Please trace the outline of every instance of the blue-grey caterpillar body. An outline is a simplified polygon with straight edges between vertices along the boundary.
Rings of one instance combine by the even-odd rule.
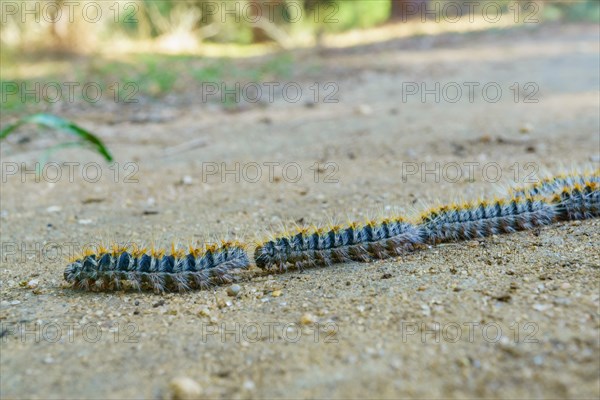
[[[557,194],[553,197],[552,202],[556,205],[557,213],[557,220],[565,221],[574,220],[579,220],[600,217],[600,183],[593,181],[589,181],[582,185],[577,184],[572,187],[564,188],[561,193]]]
[[[257,245],[254,254],[256,265],[264,270],[274,267],[284,270],[288,265],[298,268],[302,268],[306,266],[327,266],[331,264],[352,261],[360,261],[364,262],[376,259],[383,259],[397,256],[413,249],[415,245],[422,243],[422,234],[418,228],[398,218],[399,219],[387,219],[380,222],[370,222],[362,226],[352,223],[345,226],[334,226],[328,230],[318,229],[302,229],[294,235],[286,235]]]
[[[135,289],[150,289],[157,292],[172,291],[185,291],[193,289],[205,289],[215,284],[231,282],[233,278],[232,273],[234,269],[247,269],[250,263],[247,254],[241,245],[233,243],[224,243],[221,247],[211,246],[204,250],[192,248],[187,252],[173,250],[169,255],[160,250],[148,252],[144,249],[130,249],[115,247],[112,251],[102,248],[96,254],[88,253],[78,258],[68,265],[64,272],[65,281],[72,283],[74,287],[92,290],[109,290],[121,288],[124,280]]]
[[[530,229],[552,223],[557,213],[555,205],[541,198],[523,197],[515,197],[511,199],[502,199],[491,202],[484,201],[459,205],[444,206],[425,213],[422,217],[420,225],[424,231],[425,242],[432,244],[451,241],[481,238],[496,234],[509,233]]]

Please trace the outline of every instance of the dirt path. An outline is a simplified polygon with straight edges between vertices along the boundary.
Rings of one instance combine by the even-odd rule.
[[[550,26],[540,28],[413,39],[297,57],[320,68],[302,78],[303,97],[296,103],[283,100],[234,114],[196,104],[174,109],[155,105],[149,122],[120,122],[127,108],[110,113],[94,111],[70,116],[99,134],[114,151],[119,167],[110,169],[91,153],[73,150],[59,153],[62,160],[77,162],[72,183],[64,166],[60,180],[48,169],[45,181],[35,183],[31,175],[9,175],[2,184],[1,349],[1,393],[3,398],[156,398],[169,395],[168,382],[177,375],[197,380],[207,398],[286,397],[290,398],[505,397],[599,397],[599,311],[600,221],[564,224],[540,230],[429,249],[395,260],[265,276],[255,269],[242,277],[239,297],[227,296],[227,286],[194,293],[160,295],[132,292],[86,293],[66,288],[61,277],[69,249],[98,241],[205,241],[224,236],[250,240],[269,226],[278,231],[281,223],[321,223],[331,218],[357,218],[398,212],[415,213],[431,202],[496,194],[500,183],[515,179],[523,183],[532,171],[555,171],[574,166],[596,166],[600,160],[598,26]],[[3,174],[10,163],[30,162],[37,155],[23,146],[3,150]],[[433,88],[440,83],[439,102],[431,92],[423,102],[415,88]],[[335,91],[338,103],[325,102],[323,97]],[[319,81],[320,99],[314,104],[314,82]],[[95,163],[103,176],[95,183]],[[474,100],[468,98],[468,86],[474,87]],[[457,86],[464,92],[455,103]],[[317,326],[297,324],[316,320]]]

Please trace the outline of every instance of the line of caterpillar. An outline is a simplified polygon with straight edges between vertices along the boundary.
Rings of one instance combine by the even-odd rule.
[[[368,234],[364,231],[384,232],[389,220],[368,223],[360,229],[353,223],[346,226],[334,226],[327,230],[300,231],[294,235],[286,235],[258,244],[255,249],[254,258],[257,266],[264,269],[277,268],[284,270],[290,265],[297,268],[302,268],[307,265],[328,265],[333,263],[351,261],[368,261],[372,259],[393,257],[425,245],[487,237],[493,235],[533,229],[556,222],[600,217],[600,169],[591,174],[560,176],[514,191],[508,198],[442,206],[424,211],[415,223],[403,222],[403,234],[395,236],[391,247],[389,238],[384,234]],[[353,235],[352,245],[349,249],[344,240],[346,231]]]
[[[560,176],[543,180],[527,187],[511,190],[511,197],[442,206],[426,210],[413,224],[399,217],[367,222],[363,224],[352,222],[327,228],[299,228],[296,233],[283,235],[272,240],[256,243],[253,256],[256,266],[264,270],[276,268],[282,271],[290,266],[298,269],[356,261],[363,262],[400,256],[425,245],[487,237],[493,235],[532,229],[556,222],[600,217],[600,169],[590,174]],[[110,249],[101,247],[75,258],[66,268],[63,277],[75,287],[90,290],[111,290],[123,287],[123,282],[136,289],[150,289],[156,292],[205,289],[214,285],[234,281],[234,270],[250,268],[250,260],[243,242],[222,242],[220,246],[211,245],[203,249],[190,247],[187,252],[173,247],[168,255],[165,250],[148,250],[144,248],[115,246]]]
[[[234,269],[246,269],[251,265],[248,256],[241,243],[224,242],[219,246],[209,246],[204,249],[190,247],[188,252],[173,247],[169,255],[163,250],[148,250],[144,248],[115,246],[111,249],[100,247],[95,253],[91,251],[76,259],[68,265],[64,272],[64,279],[75,287],[90,290],[106,290],[121,289],[123,280],[136,289],[151,289],[157,292],[170,291],[185,291],[193,289],[205,289],[215,284],[231,282],[233,278],[231,274]]]

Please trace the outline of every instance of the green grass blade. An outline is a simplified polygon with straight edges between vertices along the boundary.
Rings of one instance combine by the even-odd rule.
[[[83,144],[89,145],[104,157],[109,162],[113,160],[113,158],[111,154],[100,139],[88,131],[70,121],[54,115],[41,113],[39,114],[34,114],[23,118],[3,129],[0,133],[0,141],[6,137],[13,131],[22,125],[27,123],[31,123],[50,128],[62,130],[79,137],[82,141]]]

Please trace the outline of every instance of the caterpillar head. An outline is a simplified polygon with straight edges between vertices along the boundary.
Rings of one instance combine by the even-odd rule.
[[[64,274],[64,278],[67,282],[71,283],[75,282],[77,278],[81,271],[82,266],[81,261],[75,261],[67,266],[65,269]]]
[[[264,269],[269,267],[272,263],[277,250],[274,241],[269,241],[259,245],[255,248],[254,257],[257,267]]]

